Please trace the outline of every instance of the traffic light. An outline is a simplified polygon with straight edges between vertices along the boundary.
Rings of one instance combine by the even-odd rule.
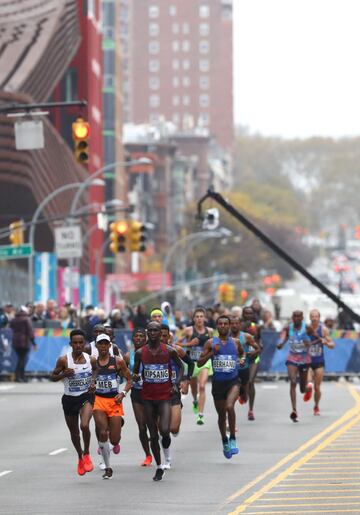
[[[89,158],[89,145],[88,141],[90,136],[90,127],[89,123],[85,121],[81,118],[77,118],[75,122],[72,123],[72,136],[74,143],[74,151],[77,162],[84,164],[88,162]]]
[[[128,231],[128,223],[125,221],[117,221],[110,224],[110,238],[111,242],[109,247],[112,253],[125,252],[126,250],[126,235]]]
[[[129,232],[130,252],[144,252],[146,249],[146,226],[142,223],[138,221],[132,221],[129,228]]]
[[[221,283],[218,288],[219,294],[219,298],[221,302],[228,303],[233,302],[235,299],[235,288],[232,284],[226,283]]]
[[[245,303],[248,298],[249,295],[247,290],[243,289],[240,292],[240,297],[243,303]]]
[[[23,220],[16,220],[18,221],[13,222],[9,225],[10,233],[9,238],[12,245],[17,246],[23,245],[24,241],[24,224]]]

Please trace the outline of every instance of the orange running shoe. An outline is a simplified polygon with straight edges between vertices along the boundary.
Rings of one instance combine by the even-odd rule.
[[[307,390],[304,395],[303,398],[304,401],[307,402],[311,399],[313,391],[313,383],[309,382],[307,385]]]
[[[245,404],[246,402],[240,395],[238,398],[238,401],[240,404],[241,405]]]
[[[152,455],[148,455],[144,460],[141,465],[141,466],[146,467],[148,467],[152,465]]]
[[[314,416],[318,416],[320,415],[320,411],[318,406],[314,406],[314,408],[313,412]]]
[[[80,460],[79,458],[78,464],[77,471],[80,476],[81,476],[85,475],[86,471],[84,465],[84,461],[82,457]]]
[[[86,472],[91,472],[94,468],[91,458],[89,454],[84,454],[83,457],[83,463],[85,471]]]

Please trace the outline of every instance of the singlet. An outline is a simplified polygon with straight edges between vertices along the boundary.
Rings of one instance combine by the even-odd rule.
[[[66,354],[67,360],[67,364],[68,368],[72,368],[76,372],[72,376],[64,378],[64,394],[71,396],[78,396],[88,391],[92,378],[92,368],[91,364],[90,357],[86,352],[82,354],[85,359],[85,363],[74,363],[72,352]]]
[[[189,347],[189,353],[190,357],[193,361],[197,361],[203,351],[203,348],[206,342],[210,337],[207,326],[205,329],[205,333],[198,333],[194,326],[191,339],[196,338],[198,338],[199,342],[199,344],[195,346]]]
[[[287,343],[289,344],[289,352],[287,360],[291,362],[302,364],[309,364],[311,360],[310,354],[308,349],[304,342],[309,342],[311,338],[307,335],[306,328],[306,323],[303,321],[300,329],[295,330],[293,323],[290,323]]]
[[[114,356],[110,356],[107,365],[100,365],[98,358],[97,361],[98,367],[98,372],[96,380],[96,395],[102,397],[111,398],[115,397],[118,393],[118,377],[116,367],[116,359]]]
[[[312,343],[310,347],[311,364],[318,365],[324,365],[325,362],[324,357],[324,344],[319,341],[315,342],[317,343]],[[324,327],[320,323],[316,331],[315,335],[310,335],[310,339],[312,342],[318,340],[318,339],[323,337],[322,328]]]
[[[244,351],[245,356],[245,360],[242,365],[241,363],[240,365],[240,361],[243,357],[242,358],[238,357],[238,361],[239,369],[242,370],[249,368],[250,362],[250,358],[248,354],[253,350],[251,346],[246,343],[246,334],[249,334],[244,332],[240,332],[239,339]]]
[[[171,400],[171,394],[172,384],[171,379],[172,375],[171,366],[171,361],[169,349],[166,345],[161,344],[156,355],[154,355],[150,352],[148,344],[143,346],[141,352],[141,359],[143,367],[142,373],[143,377],[142,398],[145,400]]]
[[[212,348],[213,350],[216,345],[220,344],[220,348],[219,352],[212,357],[213,377],[213,381],[228,381],[237,378],[238,374],[238,366],[237,362],[238,358],[238,351],[235,343],[232,337],[228,337],[225,344],[221,343],[219,337],[213,337]]]
[[[91,350],[91,356],[96,358],[97,360],[99,356],[99,353],[95,343],[95,341],[91,341],[93,342],[90,342]],[[109,352],[110,356],[114,356],[113,344],[112,343],[109,349]]]
[[[133,383],[132,388],[138,390],[142,389],[143,383],[142,374],[143,366],[141,361],[140,363],[139,372],[140,378],[137,382],[133,381]],[[131,349],[129,353],[129,368],[131,373],[133,373],[135,361],[135,350]]]

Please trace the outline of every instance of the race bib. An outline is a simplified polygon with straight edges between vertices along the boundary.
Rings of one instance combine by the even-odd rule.
[[[313,344],[315,345],[311,345],[310,350],[310,355],[313,357],[319,357],[323,355],[323,346],[320,344]]]
[[[165,383],[169,381],[169,369],[168,364],[145,364],[143,373],[144,377],[144,381],[148,383]]]
[[[83,372],[85,373],[80,373],[68,378],[68,383],[69,393],[86,392],[89,388],[91,381],[92,377],[92,373],[90,372]]]
[[[215,356],[213,360],[213,368],[214,372],[221,373],[230,373],[235,371],[236,370],[237,362],[233,355],[222,355],[220,356]]]
[[[96,382],[96,392],[102,394],[110,393],[114,393],[118,391],[118,381],[116,377],[112,374],[108,375],[98,375]]]
[[[289,347],[291,352],[296,354],[297,353],[302,353],[306,352],[306,348],[304,343],[302,340],[300,341],[291,340],[289,343]]]
[[[203,350],[203,348],[198,346],[195,346],[190,348],[190,358],[195,361],[197,361],[200,357],[201,354]]]

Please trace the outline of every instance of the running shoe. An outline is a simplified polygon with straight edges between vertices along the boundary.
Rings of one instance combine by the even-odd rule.
[[[78,464],[77,469],[78,474],[81,476],[85,475],[86,471],[85,469],[84,462],[83,458],[82,458],[78,460]]]
[[[236,439],[234,439],[230,438],[229,442],[232,455],[234,455],[239,453],[239,447],[238,449]]]
[[[171,468],[171,461],[170,459],[166,459],[165,462],[165,463],[162,468],[165,470],[170,470]]]
[[[98,465],[101,470],[105,470],[106,468],[106,466],[104,462],[100,462],[99,465]]]
[[[113,473],[113,472],[112,468],[105,468],[105,471],[102,477],[105,480],[112,479]]]
[[[298,422],[298,418],[297,411],[295,410],[293,410],[290,415],[291,420],[294,422]]]
[[[152,462],[152,455],[148,455],[144,460],[141,465],[141,466],[146,467],[147,467],[151,466]]]
[[[320,415],[320,411],[318,406],[314,406],[313,412],[314,416],[318,416]]]
[[[117,444],[112,448],[114,449],[112,449],[114,454],[119,454],[120,452],[120,445],[119,443]]]
[[[93,463],[89,454],[84,454],[83,457],[83,461],[85,472],[91,472],[94,468],[94,467]]]
[[[193,401],[193,412],[194,414],[198,414],[199,412],[198,403],[197,401]]]
[[[161,481],[163,478],[165,474],[165,472],[162,467],[158,467],[156,470],[155,474],[153,478],[154,481]]]
[[[197,419],[196,423],[199,425],[204,425],[204,416],[199,414],[197,418]]]
[[[238,401],[240,404],[241,405],[245,404],[246,402],[240,395],[238,398]]]
[[[307,385],[307,390],[304,395],[303,398],[304,401],[307,402],[311,399],[313,391],[313,383],[309,382]]]
[[[229,442],[225,442],[227,443],[223,443],[223,452],[224,456],[228,459],[231,459],[233,454],[231,449],[230,444]]]
[[[254,421],[255,419],[254,414],[252,410],[249,410],[248,413],[248,420],[250,421]]]

